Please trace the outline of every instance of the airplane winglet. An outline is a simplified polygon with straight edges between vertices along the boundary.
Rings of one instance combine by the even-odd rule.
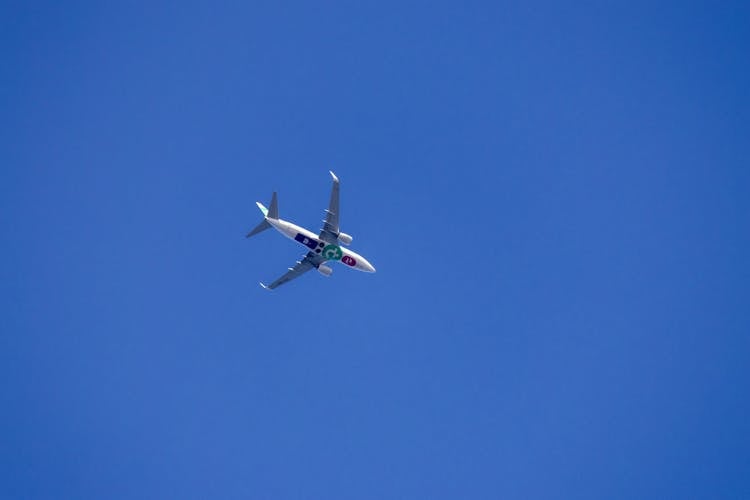
[[[270,288],[263,283],[261,282],[259,282],[260,286],[264,289],[269,290]]]
[[[334,172],[329,170],[330,175],[331,175],[334,182],[338,183],[339,181],[338,177],[334,174]]]

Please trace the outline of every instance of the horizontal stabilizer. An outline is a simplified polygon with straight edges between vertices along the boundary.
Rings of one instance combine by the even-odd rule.
[[[270,223],[268,223],[265,219],[259,223],[257,226],[246,235],[246,239],[257,234],[271,227]]]

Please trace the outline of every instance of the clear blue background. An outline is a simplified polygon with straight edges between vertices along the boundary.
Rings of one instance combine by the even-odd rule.
[[[6,3],[0,10],[0,292],[0,498],[750,498],[750,276],[749,65],[750,9],[747,2],[502,3],[498,2],[270,2]],[[353,246],[379,269],[373,276],[336,267],[330,280],[313,272],[271,293],[256,284],[276,278],[302,254],[302,248],[269,231],[247,241],[243,235],[261,220],[254,203],[279,190],[281,216],[317,231],[330,191],[329,168],[342,178],[342,229],[354,235]]]

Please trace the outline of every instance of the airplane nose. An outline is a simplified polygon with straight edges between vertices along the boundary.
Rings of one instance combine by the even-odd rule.
[[[373,273],[377,271],[376,270],[367,260],[363,259],[364,270],[367,272]]]

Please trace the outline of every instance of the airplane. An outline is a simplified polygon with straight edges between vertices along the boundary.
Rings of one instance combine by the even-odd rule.
[[[255,202],[265,219],[247,234],[246,239],[272,227],[285,236],[299,243],[307,248],[308,252],[292,267],[288,268],[287,272],[269,285],[259,284],[265,289],[274,289],[298,277],[312,269],[316,269],[323,275],[327,277],[331,275],[334,270],[326,264],[331,261],[338,261],[350,268],[365,272],[374,273],[376,269],[364,257],[346,248],[342,248],[339,243],[347,246],[351,244],[353,237],[339,230],[339,180],[333,172],[329,171],[333,180],[333,184],[329,203],[323,228],[317,236],[311,231],[279,218],[277,193],[273,192],[270,205],[267,209],[261,202]]]

